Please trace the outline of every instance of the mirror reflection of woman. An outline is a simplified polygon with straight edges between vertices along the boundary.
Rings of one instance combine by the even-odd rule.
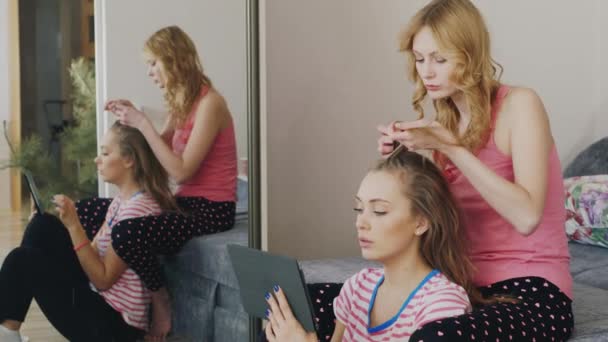
[[[106,109],[112,112],[121,123],[138,129],[145,137],[162,166],[177,183],[176,200],[181,212],[171,213],[158,217],[145,218],[118,223],[112,235],[113,245],[118,254],[142,279],[148,289],[152,291],[153,306],[152,325],[148,339],[163,339],[171,327],[171,316],[169,298],[157,256],[176,253],[193,237],[225,231],[233,227],[235,219],[237,168],[237,154],[233,119],[225,99],[214,87],[204,72],[194,44],[188,35],[176,25],[160,29],[148,38],[143,49],[150,79],[164,92],[164,99],[169,112],[162,129],[157,131],[148,116],[126,99],[109,100],[106,104]],[[104,211],[103,201],[96,201],[88,205],[81,203],[79,213],[91,219],[91,224],[96,225],[90,211]],[[152,237],[145,244],[137,237],[141,234]]]

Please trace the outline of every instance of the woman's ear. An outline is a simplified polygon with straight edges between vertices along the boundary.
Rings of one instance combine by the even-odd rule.
[[[123,160],[123,166],[126,168],[132,168],[134,164],[134,162],[133,158],[129,157],[124,157]]]
[[[418,215],[417,221],[416,228],[414,232],[416,236],[421,236],[429,229],[430,225],[429,220],[425,217],[422,215]]]

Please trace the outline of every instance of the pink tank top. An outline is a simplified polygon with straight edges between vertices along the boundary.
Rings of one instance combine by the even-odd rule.
[[[236,201],[237,161],[236,145],[234,129],[234,125],[231,118],[230,124],[218,133],[210,149],[198,169],[192,177],[178,186],[176,196],[189,197],[203,197],[209,200],[216,201]],[[201,90],[201,95],[193,107],[185,124],[180,129],[175,129],[172,141],[172,148],[175,153],[182,155],[191,134],[194,122],[194,117],[200,102],[209,90],[209,86],[203,86]]]
[[[558,286],[568,297],[572,298],[572,280],[569,268],[570,257],[564,228],[565,220],[564,193],[560,162],[554,145],[550,153],[547,179],[548,185],[544,211],[540,223],[534,233],[526,237],[518,233],[510,223],[501,216],[489,205],[455,166],[449,162],[445,169],[445,175],[462,210],[466,226],[466,231],[470,244],[472,260],[477,269],[473,281],[479,287],[511,278],[530,276],[543,277]],[[510,89],[506,86],[501,86],[498,91],[492,109],[492,117],[491,134],[486,145],[476,155],[483,163],[497,174],[510,182],[514,181],[512,158],[501,152],[494,143],[494,131],[496,118],[503,100]]]

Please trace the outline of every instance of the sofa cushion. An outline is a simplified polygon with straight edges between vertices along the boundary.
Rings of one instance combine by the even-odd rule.
[[[608,341],[608,291],[594,287],[575,282],[573,290],[575,299],[573,303],[573,308],[575,324],[574,334],[569,341],[584,342]]]
[[[567,218],[565,223],[566,233],[570,240],[580,243],[593,245],[608,248],[608,175],[594,175],[568,178],[564,180],[565,194],[565,206],[567,214]]]
[[[173,332],[178,335],[186,337],[194,341],[224,341],[223,337],[230,336],[238,336],[237,340],[246,340],[247,332],[247,316],[244,312],[240,300],[237,282],[226,249],[226,244],[236,244],[246,246],[248,242],[248,219],[237,219],[235,227],[229,231],[195,238],[188,242],[180,252],[173,256],[164,257],[164,265],[169,290],[172,296],[174,317]]]
[[[213,341],[248,341],[249,330],[248,328],[249,316],[243,311],[237,311],[228,309],[221,307],[216,307],[214,311],[214,337]]]
[[[564,177],[571,177],[589,175],[608,174],[608,136],[594,143],[578,154],[575,158],[566,168],[564,172]]]
[[[360,257],[354,257],[350,258],[314,260],[308,260],[298,261],[304,275],[306,283],[310,284],[317,283],[344,283],[348,278],[364,268],[371,267],[380,267],[379,264],[366,260]]]
[[[202,277],[216,281],[219,283],[238,288],[237,283],[226,248],[226,244],[235,244],[247,246],[248,242],[248,220],[238,219],[234,228],[225,232],[198,237],[193,239],[186,244],[180,252],[173,256],[165,257],[165,267],[183,270]]]
[[[172,295],[172,305],[174,314],[173,333],[180,336],[187,337],[194,341],[245,341],[247,337],[248,317],[241,304],[239,290],[183,269],[167,269],[168,284]],[[229,336],[240,338],[223,338]]]
[[[570,242],[569,246],[571,258],[570,270],[574,281],[579,283],[597,287],[603,289],[608,290],[608,249],[587,245]]]

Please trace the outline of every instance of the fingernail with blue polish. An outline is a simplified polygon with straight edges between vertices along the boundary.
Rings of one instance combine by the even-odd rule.
[[[270,293],[266,293],[265,298],[267,299],[265,300],[269,300],[271,296]]]
[[[279,286],[278,285],[274,285],[273,288],[275,292],[278,292],[279,290]]]
[[[270,315],[270,310],[268,309],[266,309],[266,317],[269,317]]]

